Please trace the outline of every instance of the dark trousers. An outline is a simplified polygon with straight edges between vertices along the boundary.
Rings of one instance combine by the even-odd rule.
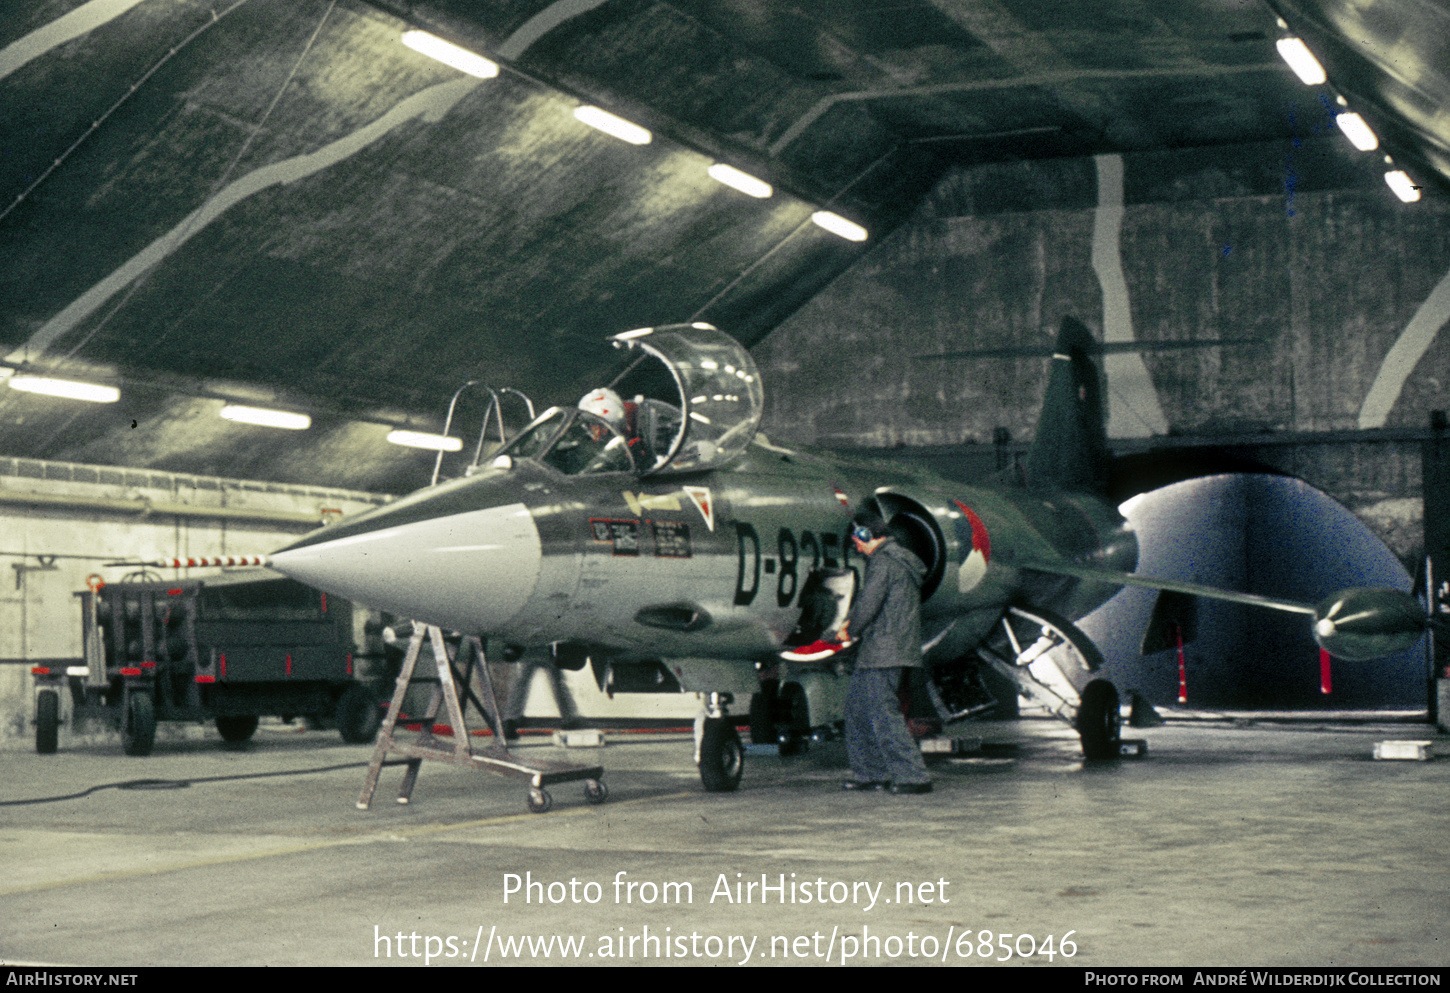
[[[852,675],[845,706],[846,741],[849,760],[854,777],[863,781],[887,781],[901,783],[926,783],[930,778],[919,749],[909,734],[900,706],[898,690],[906,669],[902,668],[856,670]]]

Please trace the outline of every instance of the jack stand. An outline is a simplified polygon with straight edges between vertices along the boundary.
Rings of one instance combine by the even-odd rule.
[[[545,785],[584,779],[586,802],[600,804],[607,798],[602,767],[515,757],[505,743],[502,722],[480,639],[476,636],[464,637],[454,659],[438,626],[415,625],[389,708],[381,726],[357,808],[369,809],[384,761],[390,753],[408,757],[397,803],[408,804],[423,760],[432,759],[531,780],[527,804],[532,813],[544,813],[553,803]],[[420,724],[416,740],[400,741],[396,736],[404,698],[411,683],[425,637],[429,639],[436,665],[437,681],[425,713],[417,719],[403,718],[404,728]],[[475,751],[465,719],[465,705],[471,701],[483,716],[493,734],[493,744]],[[434,732],[440,704],[445,705],[452,739],[451,747]],[[461,704],[457,687],[462,686],[464,698]]]

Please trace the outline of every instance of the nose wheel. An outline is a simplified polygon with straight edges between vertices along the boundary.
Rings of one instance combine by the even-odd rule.
[[[708,792],[729,792],[737,789],[743,775],[744,761],[744,749],[733,721],[726,718],[707,717],[705,721],[700,742],[698,765],[703,786]]]

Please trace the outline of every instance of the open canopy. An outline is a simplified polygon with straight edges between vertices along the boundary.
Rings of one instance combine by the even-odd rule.
[[[641,396],[625,403],[627,417],[614,424],[589,412],[569,407],[554,407],[542,413],[502,451],[512,459],[533,459],[568,475],[614,472],[696,471],[717,468],[742,454],[754,436],[763,412],[763,392],[756,367],[743,345],[708,324],[688,324],[635,330],[611,337],[617,347],[635,349],[661,362],[669,372],[679,393],[677,404]]]
[[[639,329],[612,336],[616,347],[637,349],[662,362],[672,375],[680,395],[679,407],[648,400],[643,401],[636,416],[639,434],[654,443],[655,461],[652,471],[688,471],[717,468],[742,454],[754,436],[763,414],[763,391],[757,369],[747,350],[735,339],[708,324],[696,323]]]

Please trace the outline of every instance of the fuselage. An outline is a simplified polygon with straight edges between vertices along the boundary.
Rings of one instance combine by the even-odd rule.
[[[930,570],[924,593],[923,624],[927,637],[951,628],[942,649],[958,652],[973,648],[1009,604],[1032,605],[1075,619],[1109,598],[1118,588],[1019,568],[1019,561],[1064,561],[1130,572],[1136,561],[1136,542],[1116,509],[1089,494],[1037,494],[1004,485],[960,486],[911,467],[782,448],[760,439],[730,465],[709,471],[660,473],[599,472],[570,475],[530,458],[509,460],[310,534],[272,556],[275,570],[379,610],[522,647],[569,641],[621,653],[727,660],[764,660],[781,650],[802,619],[802,589],[813,570],[864,569],[847,536],[852,509],[873,498],[908,525]]]

